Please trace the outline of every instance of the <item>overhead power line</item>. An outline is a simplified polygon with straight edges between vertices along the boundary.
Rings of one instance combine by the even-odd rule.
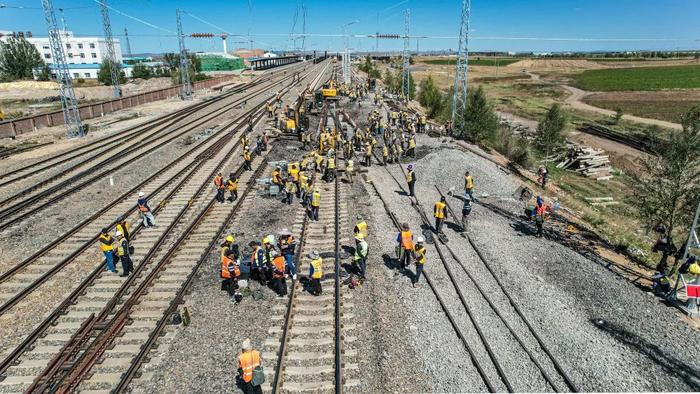
[[[138,22],[155,29],[160,30],[177,36],[177,33],[171,30],[160,27],[144,20],[125,13],[98,0],[92,0],[100,6],[104,6],[110,10],[116,13]]]

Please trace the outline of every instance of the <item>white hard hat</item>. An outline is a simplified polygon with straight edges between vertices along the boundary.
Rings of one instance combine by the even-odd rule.
[[[142,191],[138,193],[138,196],[141,197],[145,196],[145,193]]]
[[[422,243],[426,241],[425,240],[424,237],[418,237],[417,240],[418,243]]]
[[[115,234],[117,237],[121,236],[122,234],[122,232],[118,230],[117,230]]]

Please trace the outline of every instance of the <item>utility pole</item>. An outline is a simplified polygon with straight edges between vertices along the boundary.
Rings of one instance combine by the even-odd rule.
[[[180,71],[182,86],[182,100],[192,100],[192,87],[190,82],[187,51],[186,50],[181,21],[181,13],[178,7],[176,10],[176,15],[178,38],[180,53]]]
[[[77,100],[74,93],[70,73],[66,63],[66,59],[60,31],[57,26],[52,0],[42,0],[42,6],[48,30],[50,48],[54,62],[65,125],[66,125],[68,138],[75,138],[85,136],[85,131],[81,122],[79,110],[77,106]]]
[[[304,4],[302,2],[302,15],[303,19],[302,26],[302,45],[301,43],[302,54],[304,54],[305,50],[305,46],[306,28],[306,24],[307,10]]]
[[[110,65],[110,70],[113,92],[113,96],[116,98],[121,97],[121,91],[119,82],[120,70],[120,65],[117,61],[114,45],[114,43],[108,9],[107,0],[101,0],[100,2],[104,33],[107,46],[107,59]]]
[[[349,42],[349,38],[348,27],[358,22],[358,19],[343,25],[344,49],[342,63],[343,78],[345,85],[349,87],[351,84],[351,75],[350,77],[351,69],[350,65]]]
[[[67,30],[67,26],[64,13],[64,9],[62,8],[60,8],[58,9],[61,15],[62,29],[64,33],[64,35]]]
[[[468,92],[468,45],[470,10],[470,0],[463,0],[462,5],[460,29],[459,42],[456,65],[456,70],[452,108],[452,116],[451,118],[454,128],[460,127],[462,135],[464,132],[464,127],[461,116],[467,108]]]
[[[682,261],[684,262],[688,257],[691,253],[691,249],[695,251],[694,253],[698,253],[698,249],[700,249],[700,202],[697,208],[692,226],[690,229],[688,238],[684,254]]]
[[[403,67],[402,88],[402,92],[407,101],[410,101],[410,41],[409,37],[410,29],[410,9],[406,9],[405,14],[405,28],[404,37],[403,60]]]
[[[128,35],[128,31],[126,27],[124,30],[126,46],[127,56],[130,57],[132,56],[132,52],[131,50],[130,43]]]

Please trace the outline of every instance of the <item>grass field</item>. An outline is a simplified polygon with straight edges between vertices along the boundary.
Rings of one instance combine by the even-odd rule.
[[[574,76],[575,84],[579,88],[590,91],[646,91],[676,89],[689,89],[700,88],[700,65],[689,65],[685,66],[655,67],[624,68],[614,69],[588,70]]]
[[[589,104],[599,107],[615,111],[619,108],[623,110],[624,113],[643,117],[668,121],[676,123],[681,123],[682,115],[686,113],[690,108],[697,104],[689,101],[628,101],[622,100],[618,101],[610,100],[598,100],[594,98],[588,98],[583,100]]]
[[[522,59],[504,58],[469,58],[469,65],[480,66],[506,66],[517,62]],[[448,59],[435,59],[420,61],[427,64],[436,65],[455,65],[456,59],[452,58]]]

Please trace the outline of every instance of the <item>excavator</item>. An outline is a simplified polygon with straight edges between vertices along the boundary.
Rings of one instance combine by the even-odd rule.
[[[337,90],[335,85],[335,81],[331,78],[327,83],[322,86],[321,92],[323,96],[324,99],[331,100],[336,100],[338,99],[337,94]]]

